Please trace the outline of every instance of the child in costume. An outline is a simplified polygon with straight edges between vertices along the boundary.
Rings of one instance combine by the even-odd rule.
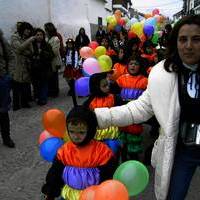
[[[117,80],[118,85],[121,87],[121,97],[125,104],[126,103],[131,100],[138,99],[138,98],[143,92],[146,89],[148,80],[147,79],[145,75],[146,75],[143,59],[139,56],[133,56],[129,58],[128,67],[128,74],[127,74],[120,76]],[[122,156],[122,160],[124,161],[132,159],[136,160],[140,159],[139,158],[138,154],[142,152],[142,138],[143,126],[140,124],[134,124],[129,126],[120,128],[123,133],[122,133],[120,138],[123,143]]]
[[[80,192],[86,188],[93,185],[97,185],[106,180],[112,178],[115,168],[115,160],[112,152],[108,146],[101,142],[97,141],[93,139],[96,133],[97,123],[96,117],[94,113],[90,110],[82,106],[77,106],[72,109],[67,116],[66,120],[68,133],[71,141],[66,143],[59,149],[51,167],[48,172],[46,178],[46,183],[42,186],[42,191],[46,196],[46,200],[53,200],[61,194],[63,199],[70,200],[79,200]]]
[[[71,89],[74,82],[74,81],[82,76],[81,71],[79,64],[79,56],[78,52],[75,47],[75,43],[73,39],[69,38],[66,42],[65,57],[65,68],[63,76],[66,80],[70,88],[68,95],[72,95],[72,93]]]
[[[117,63],[114,64],[113,69],[113,73],[111,77],[113,80],[117,80],[120,76],[127,73],[127,60],[126,47],[124,46],[120,46],[118,54],[118,59]]]
[[[97,73],[92,75],[89,82],[90,94],[89,98],[84,102],[84,105],[92,110],[96,108],[107,107],[112,107],[120,104],[119,98],[114,94],[111,93],[110,90],[111,85],[108,76],[109,76],[109,72],[103,72],[101,73]],[[119,153],[120,145],[119,140],[118,140],[120,132],[119,133],[119,128],[113,126],[106,129],[99,130],[98,129],[96,134],[95,139],[103,141],[107,143],[112,149],[116,154]],[[116,87],[114,88],[118,87],[120,93],[120,89],[116,84]],[[108,144],[112,144],[111,146]],[[115,90],[116,92],[116,89],[112,89]],[[111,84],[114,85],[114,83]]]

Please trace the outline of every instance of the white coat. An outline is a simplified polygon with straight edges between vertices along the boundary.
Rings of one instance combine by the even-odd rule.
[[[165,200],[167,197],[172,169],[178,134],[179,128],[180,108],[178,92],[178,76],[175,72],[168,73],[164,68],[164,61],[162,61],[155,66],[154,66],[149,76],[147,89],[139,99],[132,101],[125,105],[117,107],[110,108],[99,108],[95,109],[95,113],[97,117],[99,127],[104,128],[108,127],[112,125],[117,126],[126,126],[135,123],[139,123],[144,122],[151,118],[154,113],[160,125],[160,133],[159,137],[156,141],[153,148],[151,161],[152,165],[155,169],[155,193],[157,200]]]

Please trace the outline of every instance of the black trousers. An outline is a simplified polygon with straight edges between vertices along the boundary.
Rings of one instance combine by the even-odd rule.
[[[0,113],[0,125],[1,133],[3,141],[9,140],[10,138],[10,121],[8,112],[4,112],[6,113]]]

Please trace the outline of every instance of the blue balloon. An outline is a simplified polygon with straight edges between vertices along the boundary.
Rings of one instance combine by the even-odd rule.
[[[148,37],[153,35],[154,31],[154,27],[151,25],[144,25],[144,27],[143,32],[144,32],[147,37],[148,35]]]
[[[105,139],[103,142],[112,150],[115,155],[117,152],[118,152],[122,145],[121,141],[117,139]]]
[[[84,96],[82,97],[87,96],[90,94],[89,83],[90,78],[88,77],[82,77],[78,79],[75,81],[75,92],[77,96]]]
[[[54,159],[56,155],[57,151],[64,143],[62,139],[55,137],[51,137],[53,138],[49,138],[44,141],[40,146],[40,154],[43,159],[49,162],[53,162]]]
[[[157,21],[155,17],[151,17],[147,19],[146,20],[144,24],[144,26],[147,25],[153,26],[155,29],[157,22]]]
[[[114,29],[116,32],[120,32],[122,28],[120,25],[116,25]]]

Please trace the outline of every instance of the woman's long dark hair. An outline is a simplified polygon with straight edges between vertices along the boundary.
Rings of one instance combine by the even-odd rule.
[[[54,25],[53,23],[49,22],[45,24],[44,23],[44,28],[47,33],[49,37],[50,38],[54,36],[57,36],[57,30]]]
[[[182,26],[187,24],[190,25],[194,24],[200,27],[200,15],[189,15],[191,16],[186,16],[184,17],[175,24],[170,35],[169,41],[167,45],[166,59],[164,63],[164,67],[167,72],[177,72],[179,71],[181,66],[182,66],[182,62],[179,56],[177,47],[177,43],[179,31],[180,30]]]

